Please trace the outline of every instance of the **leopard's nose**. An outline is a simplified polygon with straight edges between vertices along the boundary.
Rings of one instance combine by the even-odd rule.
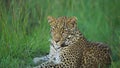
[[[56,42],[57,43],[61,40],[58,39],[54,41]]]

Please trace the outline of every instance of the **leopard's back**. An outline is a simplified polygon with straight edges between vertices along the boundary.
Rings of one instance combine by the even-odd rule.
[[[94,68],[100,67],[101,68],[109,68],[109,67],[111,64],[111,55],[110,57],[111,52],[109,47],[107,46],[105,45],[107,44],[92,42],[88,42],[83,51],[82,64],[82,66],[84,66],[88,68],[92,66],[94,66]]]
[[[111,53],[110,49],[107,45],[102,43],[92,42],[87,41],[87,42],[80,44],[82,43],[77,43],[70,45],[69,45],[62,50],[64,51],[61,51],[61,55],[62,57],[61,59],[67,60],[62,62],[69,63],[73,66],[75,66],[83,68],[99,68],[97,67],[104,68],[109,68],[109,67],[111,64],[111,58],[110,53]],[[80,41],[75,41],[78,42]]]

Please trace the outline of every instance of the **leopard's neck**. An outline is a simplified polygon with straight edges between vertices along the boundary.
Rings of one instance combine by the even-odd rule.
[[[80,30],[77,29],[75,35],[79,36],[78,37],[78,41],[81,43],[85,43],[88,42],[88,41],[80,31]]]
[[[71,33],[66,40],[65,44],[68,45],[74,44],[77,43],[81,44],[84,43],[89,42],[87,40],[81,32],[77,29]]]

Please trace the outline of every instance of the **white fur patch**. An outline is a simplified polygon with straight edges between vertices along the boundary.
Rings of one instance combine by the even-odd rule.
[[[54,54],[55,59],[54,63],[57,64],[59,64],[61,62],[60,55],[60,51],[59,50],[61,49],[58,49],[55,55]]]

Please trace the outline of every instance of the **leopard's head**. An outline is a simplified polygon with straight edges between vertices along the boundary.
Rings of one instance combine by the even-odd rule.
[[[70,17],[72,18],[65,17],[53,18],[55,17],[48,16],[48,22],[50,25],[51,32],[52,42],[55,46],[57,46],[58,49],[59,47],[67,45],[67,44],[65,43],[67,39],[67,37],[68,39],[71,34],[72,33],[75,31],[77,24],[76,23],[76,19],[77,21],[76,17]]]

